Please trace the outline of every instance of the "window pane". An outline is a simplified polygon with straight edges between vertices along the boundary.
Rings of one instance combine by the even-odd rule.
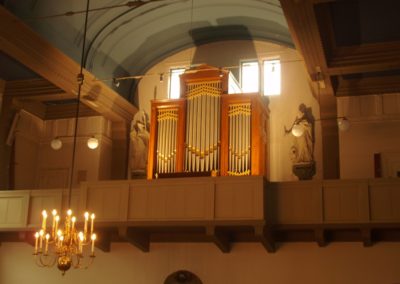
[[[243,92],[258,92],[259,90],[259,69],[258,62],[256,61],[254,62],[243,62],[241,65],[241,72],[242,88]]]
[[[264,88],[264,95],[280,95],[281,91],[281,68],[280,61],[278,60],[267,60],[265,61],[264,62],[264,82],[263,80]]]
[[[169,87],[170,85],[169,92],[169,98],[171,99],[175,99],[180,97],[180,79],[179,75],[184,73],[185,69],[183,68],[177,68],[175,69],[170,69],[170,74]]]
[[[232,73],[233,72],[229,72],[228,83],[228,94],[233,94],[242,93],[242,90],[239,83],[237,81],[235,77]]]

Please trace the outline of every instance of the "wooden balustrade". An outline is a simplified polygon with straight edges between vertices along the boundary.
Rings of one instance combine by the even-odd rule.
[[[361,241],[367,247],[375,241],[399,241],[400,224],[400,179],[341,180],[287,182],[266,182],[262,176],[251,176],[235,177],[203,177],[142,180],[103,181],[82,183],[80,189],[73,192],[73,210],[77,216],[88,210],[96,213],[97,230],[106,239],[124,241],[128,233],[133,238],[132,243],[145,251],[149,249],[150,235],[152,241],[193,241],[214,239],[217,245],[224,239],[221,234],[234,236],[235,241],[260,241],[268,251],[274,251],[274,242],[284,241],[317,241],[320,246],[325,245],[327,241]],[[32,231],[40,226],[40,214],[42,209],[56,209],[65,211],[68,198],[62,190],[28,190],[0,191],[0,241],[19,241],[32,239]],[[222,251],[227,252],[231,246],[226,241],[221,247]],[[109,234],[116,231],[118,235],[111,238]]]

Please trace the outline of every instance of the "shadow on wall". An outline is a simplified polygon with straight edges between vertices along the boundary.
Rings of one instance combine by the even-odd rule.
[[[257,59],[257,53],[253,42],[253,38],[249,30],[244,25],[223,25],[221,26],[210,26],[194,29],[189,32],[190,36],[191,36],[196,47],[194,55],[192,60],[191,65],[202,64],[202,63],[217,67],[227,67],[226,57],[216,54],[214,55],[205,44],[212,42],[231,40],[246,40],[246,46],[242,46],[240,50],[232,50],[230,66],[236,66],[240,64],[239,60],[243,58],[239,55],[244,53],[248,59]],[[239,82],[240,73],[238,68],[229,69]]]

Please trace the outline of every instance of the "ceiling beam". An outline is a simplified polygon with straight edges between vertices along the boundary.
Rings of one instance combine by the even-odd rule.
[[[363,45],[343,47],[334,47],[332,57],[328,59],[328,74],[332,75],[336,75],[354,73],[363,73],[390,70],[400,70],[400,42],[384,42],[386,43],[363,44]]]
[[[341,76],[338,76],[338,85],[336,93],[336,97],[352,96],[356,96],[378,94],[396,93],[400,92],[400,75],[395,75],[391,76],[382,76],[354,78],[350,79],[345,79]]]
[[[229,253],[231,250],[231,245],[230,240],[227,234],[227,233],[222,232],[219,230],[214,226],[207,226],[206,229],[206,234],[217,247],[224,253]]]
[[[11,81],[7,81],[5,87],[5,91],[6,95],[14,97],[31,97],[45,95],[49,95],[56,96],[59,94],[65,94],[65,91],[52,84],[46,80],[41,78],[37,78],[39,79],[19,80]]]
[[[25,24],[2,6],[0,6],[0,43],[1,51],[13,58],[68,94],[77,97],[78,83],[77,76],[81,70],[79,64],[74,61],[41,37]],[[81,102],[112,121],[121,121],[130,122],[137,109],[131,104],[101,81],[96,81],[95,76],[86,70],[83,70],[84,78],[81,93]]]

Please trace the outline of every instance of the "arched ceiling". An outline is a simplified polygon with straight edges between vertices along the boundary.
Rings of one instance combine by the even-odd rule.
[[[254,39],[270,41],[289,46],[293,46],[285,18],[279,0],[164,0],[148,1],[92,0],[90,4],[90,11],[87,35],[86,68],[100,78],[109,78],[130,75],[141,75],[155,63],[168,56],[186,48],[215,41],[235,39]],[[87,1],[77,0],[62,1],[44,0],[15,0],[13,1],[3,1],[3,5],[58,48],[78,62],[80,62],[85,9]],[[64,15],[68,12],[73,12],[70,16]],[[104,9],[98,8],[111,7]]]

